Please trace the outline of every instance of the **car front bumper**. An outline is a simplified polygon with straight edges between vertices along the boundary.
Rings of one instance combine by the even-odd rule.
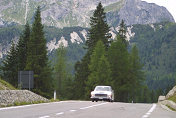
[[[98,100],[107,101],[112,100],[112,98],[107,96],[108,97],[97,97],[95,96],[90,98],[92,99],[90,100],[95,101],[100,101]]]

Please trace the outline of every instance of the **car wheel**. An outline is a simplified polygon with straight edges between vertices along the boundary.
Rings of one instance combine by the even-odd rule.
[[[109,102],[113,102],[114,101],[110,99]]]
[[[94,100],[91,101],[94,102]]]
[[[98,100],[95,101],[98,102]]]

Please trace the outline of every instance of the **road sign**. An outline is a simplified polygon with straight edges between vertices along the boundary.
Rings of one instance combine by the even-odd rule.
[[[33,71],[19,71],[18,74],[18,86],[19,84],[21,88],[24,89],[28,89],[31,90],[29,89],[34,88],[34,76],[33,78],[34,74]]]

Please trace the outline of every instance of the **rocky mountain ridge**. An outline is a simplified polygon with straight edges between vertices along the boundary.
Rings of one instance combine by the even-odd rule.
[[[79,45],[81,44],[85,44],[85,42],[87,39],[88,29],[86,28],[77,27],[73,28],[66,28],[62,29],[45,27],[46,36],[47,41],[47,47],[48,53],[50,53],[58,48],[59,48],[60,44],[62,43],[64,47],[68,47],[73,44]],[[8,30],[8,32],[13,32],[14,30],[18,32],[14,33],[10,33],[11,36],[10,39],[2,38],[0,36],[0,58],[2,58],[6,55],[10,48],[12,40],[15,43],[17,43],[20,35],[22,31],[22,29],[14,26],[15,27],[11,27],[7,28]],[[133,32],[132,31],[133,26],[128,26],[126,36],[128,41],[133,37],[135,36],[135,33]],[[114,39],[119,30],[119,26],[117,27],[112,27],[110,28],[110,32],[112,36],[112,39]],[[51,35],[55,35],[52,37],[47,37],[47,36],[51,34],[52,33],[48,32],[50,30],[58,30],[58,32],[53,34]],[[4,35],[3,28],[0,28],[0,35]],[[57,34],[58,33],[58,36]]]
[[[61,28],[66,27],[80,26],[83,27],[89,27],[89,19],[96,7],[99,2],[101,1],[104,7],[107,14],[107,20],[110,26],[117,26],[122,19],[124,19],[126,24],[128,25],[137,24],[143,24],[154,23],[163,21],[167,21],[174,22],[174,20],[172,16],[168,11],[166,8],[158,6],[159,5],[149,3],[139,0],[65,0],[29,0],[20,0],[12,1],[8,0],[4,1],[5,0],[0,0],[0,26],[5,26],[11,24],[17,23],[18,24],[24,25],[27,20],[31,23],[32,23],[35,10],[36,10],[37,6],[41,6],[41,12],[43,23],[48,26],[53,26]]]

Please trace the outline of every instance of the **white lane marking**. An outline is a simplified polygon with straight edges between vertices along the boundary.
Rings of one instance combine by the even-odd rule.
[[[86,109],[98,106],[103,105],[108,103],[103,103],[94,105],[91,106],[79,108],[83,110]]]
[[[0,111],[5,110],[13,109],[22,108],[33,106],[45,105],[52,104],[50,103],[43,103],[39,104],[32,104],[19,106],[14,106],[10,107],[0,108]]]
[[[153,112],[156,107],[156,104],[153,104],[152,108],[148,111],[149,113]]]
[[[63,112],[59,112],[61,113],[56,113],[56,115],[61,115],[65,113]]]
[[[34,104],[25,105],[19,106],[14,106],[10,107],[0,108],[0,111],[4,110],[8,110],[13,109],[22,108],[34,106],[45,105],[54,104],[67,103],[72,102],[70,101],[62,101],[58,102],[54,102],[48,103]]]
[[[51,116],[41,116],[43,117],[38,117],[41,118],[49,118]]]
[[[74,112],[78,110],[70,110],[70,112]]]
[[[150,115],[152,113],[147,112],[149,113],[146,113],[146,115]]]
[[[0,111],[5,110],[14,109],[27,107],[32,106],[37,106],[39,104],[34,104],[32,105],[28,105],[18,106],[8,107],[4,108],[0,108]]]
[[[148,118],[150,114],[154,111],[157,105],[155,104],[153,104],[153,105],[149,111],[144,115],[143,114],[142,118]]]
[[[148,118],[148,115],[145,115],[141,118]]]

